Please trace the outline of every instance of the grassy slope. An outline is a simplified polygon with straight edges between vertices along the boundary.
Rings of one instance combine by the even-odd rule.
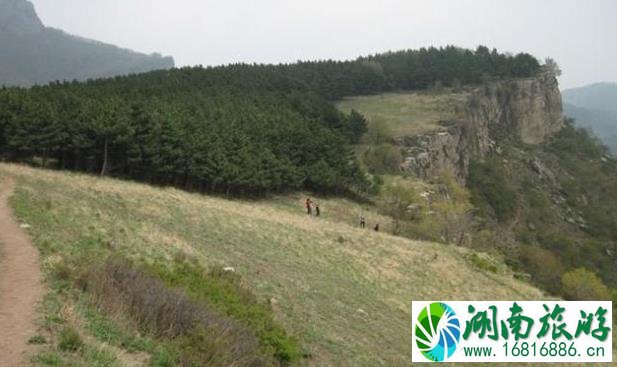
[[[369,96],[360,96],[347,98],[337,104],[338,108],[347,113],[353,109],[366,116],[370,126],[381,125],[396,137],[411,136],[440,129],[440,122],[453,120],[457,118],[456,107],[462,105],[467,98],[467,94],[463,92],[447,92],[438,94],[429,92],[416,92],[412,93],[391,93]]]
[[[234,267],[258,296],[274,300],[275,310],[285,325],[301,339],[312,355],[313,365],[390,365],[409,365],[409,306],[412,299],[542,299],[542,295],[538,290],[515,280],[507,274],[488,274],[473,268],[465,259],[465,250],[449,246],[412,241],[382,233],[361,230],[344,223],[306,217],[299,206],[297,214],[291,211],[289,201],[299,199],[279,198],[278,203],[233,201],[108,179],[30,169],[20,166],[0,164],[0,172],[17,177],[19,187],[15,201],[21,219],[30,224],[36,244],[52,254],[43,260],[45,265],[70,252],[101,251],[110,243],[116,243],[116,250],[134,258],[168,261],[179,251],[192,255],[204,264],[220,264]],[[322,208],[338,200],[322,199]]]

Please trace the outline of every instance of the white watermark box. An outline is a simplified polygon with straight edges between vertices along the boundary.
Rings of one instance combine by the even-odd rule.
[[[526,301],[413,301],[411,310],[412,324],[412,362],[480,362],[484,363],[497,362],[585,362],[612,362],[612,302]]]

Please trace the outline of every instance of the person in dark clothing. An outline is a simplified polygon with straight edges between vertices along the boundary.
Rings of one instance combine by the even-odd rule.
[[[379,224],[375,224],[377,225],[374,227],[374,231],[379,232]]]
[[[306,204],[307,213],[309,216],[312,215],[312,202],[310,198],[308,198],[307,197],[305,206]]]
[[[360,219],[360,226],[361,228],[365,228],[366,226],[366,224],[364,216],[361,216]]]
[[[318,203],[315,203],[315,216],[318,217],[320,216],[320,207]]]

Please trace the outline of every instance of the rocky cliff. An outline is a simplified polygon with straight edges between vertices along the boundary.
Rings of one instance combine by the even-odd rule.
[[[444,130],[416,136],[397,139],[397,144],[403,148],[405,159],[401,166],[402,170],[422,178],[428,178],[444,170],[453,171],[462,182],[466,180],[470,159],[483,157],[490,152],[500,150],[500,145],[510,141],[517,141],[526,144],[540,144],[564,126],[561,97],[556,78],[549,74],[545,73],[533,78],[490,82],[471,91],[466,102],[461,108],[460,121],[444,121]]]

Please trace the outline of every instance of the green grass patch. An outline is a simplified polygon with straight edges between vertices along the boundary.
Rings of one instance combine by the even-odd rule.
[[[46,344],[47,342],[46,338],[44,336],[40,335],[34,335],[28,339],[28,344],[37,345]]]
[[[60,354],[56,351],[45,351],[36,355],[33,359],[33,363],[44,366],[62,366],[63,362]]]
[[[459,117],[456,106],[460,106],[467,100],[467,94],[463,92],[444,91],[443,93],[423,92],[399,93],[390,93],[368,96],[362,96],[345,98],[337,104],[338,108],[344,112],[348,113],[355,109],[368,119],[368,128],[367,137],[370,138],[375,133],[374,129],[381,129],[389,132],[390,138],[397,137],[412,136],[441,129],[441,122],[451,121]]]
[[[82,348],[84,344],[78,332],[72,327],[68,326],[64,327],[59,334],[59,339],[58,346],[59,350],[66,352],[76,352]]]
[[[93,337],[102,342],[119,347],[130,353],[139,352],[152,352],[156,346],[156,342],[148,338],[140,337],[126,327],[121,326],[119,322],[110,319],[102,313],[84,302],[79,308],[83,317],[86,322],[86,328]]]
[[[492,273],[497,273],[499,270],[498,264],[493,259],[489,257],[485,254],[475,253],[471,253],[468,257],[469,261],[477,268],[484,271]]]

